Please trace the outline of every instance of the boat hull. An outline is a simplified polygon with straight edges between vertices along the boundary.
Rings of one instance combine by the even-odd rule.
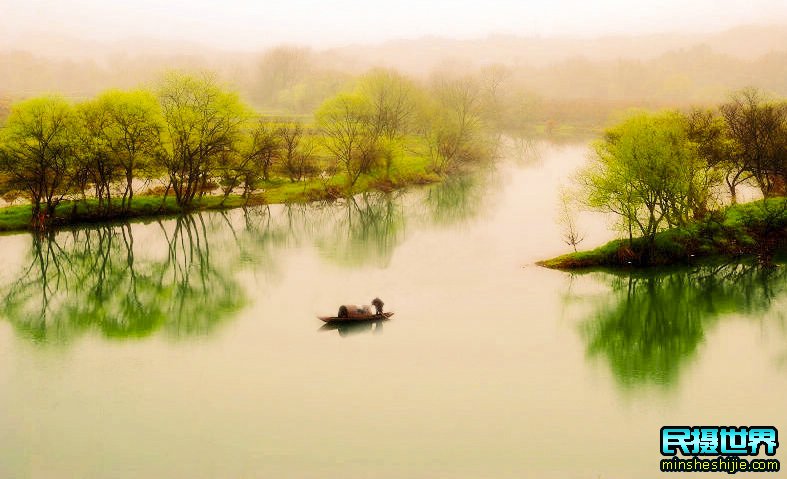
[[[338,317],[322,316],[318,316],[319,319],[327,323],[347,323],[366,322],[383,321],[388,319],[393,316],[394,312],[386,312],[381,314],[376,314],[364,316],[346,317]]]

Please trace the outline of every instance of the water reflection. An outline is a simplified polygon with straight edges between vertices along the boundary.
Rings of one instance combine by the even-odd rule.
[[[526,132],[517,132],[512,134],[503,141],[499,143],[502,157],[511,158],[518,166],[531,166],[539,163],[543,157],[542,152],[543,143],[538,141],[538,139]]]
[[[222,242],[225,248],[230,250],[235,256],[234,261],[239,265],[254,267],[258,271],[264,272],[269,279],[277,279],[283,274],[279,266],[278,251],[286,247],[299,237],[290,224],[284,221],[277,221],[269,206],[260,206],[233,211],[217,213],[208,213],[208,215],[220,215],[223,221],[212,236],[220,236],[229,234],[230,238]]]
[[[599,280],[612,288],[594,306],[592,314],[581,326],[589,356],[605,358],[620,385],[626,386],[653,383],[669,386],[676,381],[683,366],[696,354],[709,326],[728,314],[735,313],[753,317],[760,317],[769,312],[776,299],[783,297],[787,288],[787,267],[781,266],[769,269],[747,264],[729,264],[717,266],[706,266],[688,270],[661,272],[645,272],[625,274],[594,273]],[[567,299],[575,300],[574,294],[570,293]]]
[[[483,180],[488,175],[464,176],[408,193],[364,193],[337,202],[302,205],[277,205],[181,216],[171,220],[162,220],[146,226],[137,223],[80,228],[44,236],[32,236],[25,267],[6,284],[0,284],[1,314],[21,333],[37,341],[66,341],[87,331],[97,331],[106,338],[146,337],[160,330],[176,338],[207,334],[242,307],[246,300],[237,276],[240,269],[251,269],[269,281],[280,280],[285,274],[282,264],[285,250],[313,244],[325,259],[345,267],[388,267],[397,247],[405,240],[408,224],[423,229],[467,220],[481,211]],[[351,325],[337,329],[344,336],[364,329]],[[372,324],[371,331],[382,332],[382,325]]]
[[[320,331],[337,331],[340,336],[345,337],[360,334],[382,334],[385,320],[381,320],[377,321],[359,321],[355,322],[325,323],[320,329]]]
[[[401,193],[365,193],[340,201],[337,206],[335,214],[327,218],[325,231],[319,235],[318,244],[327,257],[345,266],[360,266],[370,264],[380,267],[385,267],[389,264],[395,248],[404,240],[405,226],[405,218]]]
[[[203,215],[182,216],[166,224],[158,223],[165,253],[153,258],[138,258],[131,226],[123,225],[78,229],[70,232],[45,236],[32,236],[28,265],[16,279],[1,289],[3,301],[1,313],[19,331],[37,341],[63,341],[90,330],[99,331],[103,336],[119,338],[147,336],[162,328],[175,337],[207,334],[231,311],[237,310],[245,302],[240,287],[221,261],[214,260]]]
[[[449,178],[442,182],[408,194],[400,192],[386,193],[377,192],[363,193],[330,205],[309,206],[308,218],[303,218],[312,229],[306,235],[316,238],[316,244],[325,257],[345,267],[375,266],[384,268],[388,266],[395,250],[405,239],[408,225],[414,223],[419,227],[448,226],[470,220],[482,212],[491,179],[491,171],[479,171],[474,174],[468,174]],[[323,210],[325,214],[318,214],[317,210]]]
[[[488,183],[488,177],[480,173],[475,175],[463,175],[450,178],[429,188],[424,201],[429,219],[433,223],[446,226],[466,221],[478,215],[484,205],[484,200]]]

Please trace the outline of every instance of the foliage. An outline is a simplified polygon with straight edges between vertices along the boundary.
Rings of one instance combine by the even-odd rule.
[[[318,168],[316,162],[316,144],[314,138],[307,133],[302,123],[292,122],[281,125],[277,130],[277,133],[281,147],[281,152],[280,169],[287,176],[291,182],[295,182],[300,181],[307,177],[314,176],[318,173]]]
[[[424,133],[429,145],[429,153],[436,171],[442,173],[454,168],[459,164],[476,160],[486,155],[482,136],[483,124],[481,116],[481,94],[478,84],[470,77],[463,78],[441,77],[436,80],[431,88],[432,100],[422,120],[425,124]]]
[[[592,208],[613,213],[619,217],[621,226],[627,233],[630,241],[637,235],[652,243],[657,233],[664,228],[685,225],[693,218],[702,216],[707,210],[709,185],[715,183],[706,162],[699,156],[689,140],[685,118],[677,113],[666,112],[657,114],[640,113],[633,116],[614,128],[607,130],[603,139],[595,144],[595,155],[588,167],[579,174],[579,181],[584,189],[587,205]]]
[[[76,117],[73,106],[61,97],[47,96],[24,101],[13,106],[5,127],[0,133],[0,171],[7,175],[6,184],[8,188],[21,191],[28,195],[32,203],[32,220],[36,227],[43,227],[58,205],[70,190],[76,175],[76,162],[73,138],[76,126]]]
[[[268,181],[271,168],[280,161],[282,145],[274,124],[264,120],[259,120],[256,125],[243,135],[234,149],[226,149],[222,151],[219,164],[216,169],[221,182],[225,201],[238,186],[243,186],[242,196],[248,201],[253,191],[257,189],[261,181]]]
[[[170,185],[180,206],[188,208],[198,194],[202,196],[207,188],[214,169],[220,166],[237,150],[244,124],[248,121],[251,112],[240,100],[237,94],[224,91],[210,75],[204,75],[197,77],[173,73],[166,77],[159,88],[158,95],[165,123],[164,145],[159,159],[169,178]]]
[[[116,161],[124,177],[125,183],[122,195],[121,209],[127,209],[134,195],[133,183],[134,179],[143,176],[151,177],[159,172],[153,161],[160,149],[161,133],[164,126],[159,105],[154,95],[144,90],[121,91],[117,90],[110,90],[99,96],[95,101],[94,107],[107,116],[105,128],[93,131],[105,144]]]
[[[381,153],[384,157],[386,171],[390,171],[395,158],[400,152],[402,141],[407,133],[412,131],[419,103],[421,99],[421,93],[414,83],[397,72],[390,70],[376,69],[361,78],[358,89],[370,102],[372,106],[372,115],[373,129],[379,137]]]
[[[687,136],[696,149],[697,154],[707,167],[714,170],[719,176],[723,176],[730,195],[730,199],[733,203],[737,203],[737,187],[747,181],[751,176],[734,158],[735,143],[729,134],[728,129],[723,117],[713,110],[709,109],[695,108],[686,115],[687,123]],[[706,189],[710,189],[714,185],[706,185]]]
[[[765,199],[787,195],[787,103],[770,100],[754,88],[737,92],[716,110],[694,108],[687,113],[667,111],[658,114],[640,113],[607,130],[601,140],[595,143],[595,153],[590,165],[578,175],[585,204],[592,209],[613,213],[628,236],[627,248],[612,248],[618,258],[608,258],[611,263],[627,262],[652,263],[651,254],[672,257],[667,244],[656,245],[658,232],[668,228],[676,229],[658,238],[662,241],[671,235],[685,232],[690,223],[705,225],[704,219],[719,217],[719,186],[726,185],[732,205],[737,204],[737,189],[741,184],[755,183]],[[745,234],[733,235],[741,245],[753,237],[759,249],[751,252],[765,262],[770,261],[784,235],[783,200],[773,209],[770,201],[758,203],[766,213],[752,216]],[[586,258],[575,256],[566,258],[584,265]],[[699,238],[700,242],[713,238]]]
[[[635,238],[631,241],[615,240],[593,250],[568,254],[540,262],[542,266],[558,269],[570,269],[612,266],[647,266],[692,263],[703,258],[726,257],[734,258],[748,256],[754,257],[763,264],[769,265],[778,254],[787,250],[787,198],[781,197],[734,205],[696,221],[657,233],[651,241],[641,238]]]
[[[370,101],[365,97],[356,93],[343,93],[325,102],[316,113],[316,118],[323,134],[325,147],[330,151],[345,173],[348,187],[352,187],[357,181],[361,174],[370,172],[375,165],[379,158],[379,139],[380,135],[373,122],[374,109]]]
[[[190,205],[189,210],[218,210],[242,207],[248,205],[283,203],[302,203],[311,201],[330,200],[367,191],[381,191],[386,192],[409,185],[434,183],[441,179],[430,172],[428,160],[420,155],[409,154],[396,162],[390,173],[377,172],[368,177],[362,177],[351,190],[346,188],[346,181],[341,174],[331,177],[304,178],[301,182],[294,183],[280,178],[259,182],[258,186],[264,190],[260,193],[221,196],[209,195],[197,199]],[[180,214],[183,210],[173,196],[163,197],[164,187],[136,194],[126,210],[120,210],[120,198],[113,197],[110,212],[98,209],[97,199],[90,197],[83,200],[66,200],[60,203],[50,219],[49,227],[101,222],[112,219],[145,218]],[[31,219],[31,204],[19,204],[0,209],[0,231],[20,231],[29,227]]]
[[[256,117],[235,92],[225,89],[211,74],[168,73],[154,90],[108,91],[74,106],[58,97],[43,97],[16,105],[0,138],[0,194],[12,204],[21,196],[29,197],[35,206],[31,224],[45,228],[73,222],[139,216],[140,211],[135,196],[154,183],[151,190],[160,196],[159,212],[171,211],[170,193],[179,211],[250,203],[330,199],[372,189],[388,191],[407,184],[432,182],[449,170],[480,158],[483,138],[475,86],[467,91],[469,104],[456,106],[453,89],[428,89],[393,71],[380,69],[369,72],[351,89],[325,101],[315,114],[315,124],[305,118],[260,116]],[[311,67],[298,66],[308,52],[284,49],[270,56],[266,61],[287,66],[280,77],[272,77],[283,86],[296,85]],[[0,229],[17,229],[21,208],[0,224]],[[475,85],[446,79],[452,85]],[[66,199],[71,212],[59,207]]]

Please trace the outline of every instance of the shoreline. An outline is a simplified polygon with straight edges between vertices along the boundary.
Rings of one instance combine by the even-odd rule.
[[[599,268],[616,269],[639,269],[677,265],[690,265],[700,261],[710,261],[719,260],[738,261],[753,257],[763,264],[771,264],[774,257],[787,253],[787,196],[732,205],[707,217],[684,226],[667,229],[657,233],[650,245],[641,236],[632,240],[622,239],[613,240],[595,249],[574,252],[536,262],[537,266],[564,271],[572,271]]]
[[[224,195],[207,194],[197,200],[187,209],[177,205],[174,195],[170,194],[166,198],[160,194],[136,194],[127,211],[120,211],[120,198],[112,200],[114,211],[108,212],[98,211],[98,203],[95,199],[63,200],[58,206],[47,231],[56,231],[67,228],[93,224],[107,224],[131,220],[163,218],[203,211],[223,211],[252,206],[279,204],[302,204],[323,201],[333,201],[340,198],[368,192],[386,193],[414,186],[433,184],[444,181],[445,177],[436,174],[420,173],[397,177],[365,177],[350,188],[331,182],[335,177],[325,182],[318,180],[292,183],[288,181],[271,182],[269,187],[246,198],[238,194]],[[0,208],[0,234],[34,232],[31,221],[31,204],[11,205]]]

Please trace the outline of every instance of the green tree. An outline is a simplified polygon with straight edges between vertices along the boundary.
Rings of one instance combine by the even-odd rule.
[[[107,213],[111,210],[112,190],[114,185],[120,178],[121,170],[117,155],[112,151],[109,135],[112,128],[110,115],[99,102],[94,100],[79,104],[76,109],[78,122],[73,134],[77,142],[76,155],[77,160],[76,179],[77,187],[81,191],[83,199],[86,198],[86,192],[88,185],[92,185],[94,190],[94,196],[98,201],[98,208],[100,212]]]
[[[385,160],[386,173],[389,173],[394,159],[404,137],[411,129],[417,109],[417,104],[419,93],[418,89],[414,83],[402,75],[392,70],[377,69],[371,72],[361,79],[358,92],[369,100],[372,110],[372,127],[380,139],[381,153]]]
[[[348,187],[352,187],[357,181],[361,174],[370,172],[379,159],[379,134],[373,122],[374,111],[373,106],[367,98],[359,94],[342,93],[324,102],[316,114],[318,124],[323,134],[325,147],[329,150],[346,174]]]
[[[69,192],[75,175],[74,142],[75,115],[73,106],[63,98],[55,96],[46,96],[25,101],[14,105],[5,126],[0,132],[0,169],[7,177],[7,184],[13,189],[25,192],[30,198],[32,205],[32,220],[36,228],[44,228],[52,217],[57,206]]]
[[[248,150],[249,155],[253,160],[254,170],[259,172],[259,177],[263,180],[268,181],[270,177],[270,172],[277,164],[281,162],[282,154],[282,142],[276,127],[271,121],[260,120],[248,136]]]
[[[314,155],[315,145],[313,139],[309,136],[301,123],[294,122],[281,125],[277,131],[281,144],[281,171],[293,182],[300,181],[305,177],[317,173],[317,168],[314,159]]]
[[[217,173],[220,178],[225,201],[235,188],[243,185],[243,197],[248,201],[251,193],[256,189],[260,179],[268,181],[270,168],[280,161],[282,147],[276,131],[272,124],[264,120],[260,120],[255,127],[243,134],[235,148],[222,151]]]
[[[124,183],[121,206],[126,211],[130,206],[134,196],[133,181],[142,173],[155,174],[153,160],[160,151],[161,145],[161,133],[164,127],[160,109],[155,97],[151,92],[144,90],[121,91],[111,90],[100,95],[95,101],[95,105],[106,117],[106,127],[96,132],[111,151],[117,166],[122,172]]]
[[[712,110],[696,108],[687,113],[687,136],[693,143],[699,156],[709,168],[713,169],[717,173],[723,175],[724,181],[729,192],[732,203],[737,203],[737,187],[751,178],[751,174],[735,159],[734,152],[735,145],[729,134],[723,118]]]
[[[182,207],[189,207],[197,195],[202,195],[220,163],[230,157],[227,153],[236,149],[245,124],[250,116],[250,111],[240,100],[237,94],[223,90],[211,75],[192,76],[178,73],[173,73],[166,76],[161,85],[158,94],[165,124],[164,147],[159,158],[169,178],[169,187],[174,191],[177,202]]]
[[[688,138],[685,117],[675,111],[655,114],[642,113],[633,116],[617,126],[606,131],[603,139],[594,144],[595,154],[589,166],[580,173],[579,180],[583,187],[586,204],[594,209],[613,213],[620,217],[621,225],[632,241],[634,234],[644,237],[647,245],[651,246],[656,233],[665,227],[685,225],[693,216],[702,215],[707,208],[708,169]]]

